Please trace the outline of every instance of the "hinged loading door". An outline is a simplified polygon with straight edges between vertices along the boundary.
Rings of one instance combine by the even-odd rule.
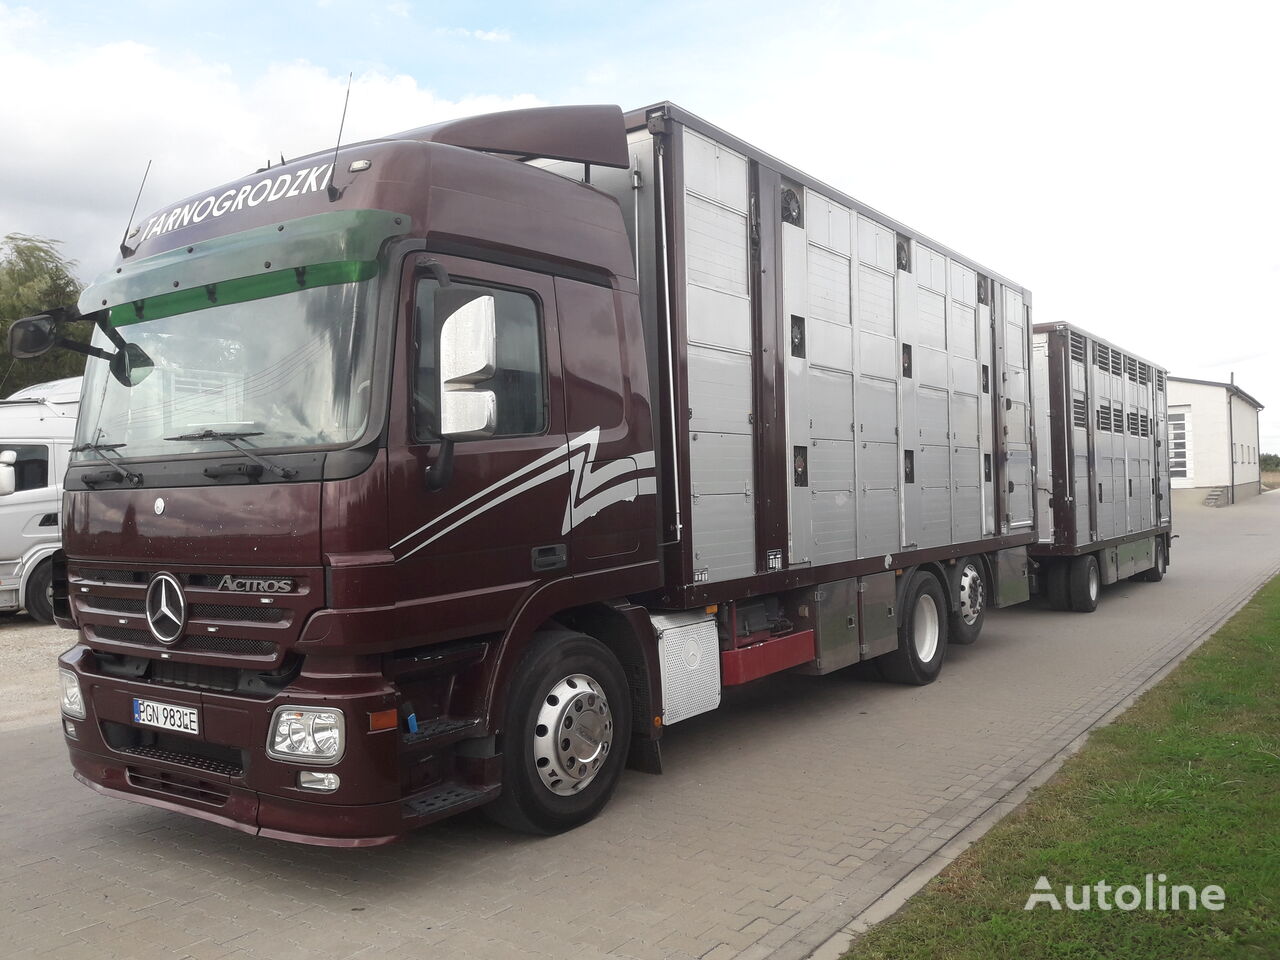
[[[784,280],[782,319],[786,369],[787,451],[789,455],[790,529],[790,565],[836,563],[857,557],[855,494],[855,443],[853,323],[851,285],[852,218],[849,210],[812,191],[804,191],[804,205],[781,223]]]
[[[753,485],[755,465],[753,414],[753,336],[749,278],[748,167],[744,157],[686,128],[683,135],[685,287],[688,349],[687,362],[689,453],[692,512],[691,533],[695,581],[717,582],[752,575],[757,571]]]
[[[1018,291],[1002,286],[1003,297],[1000,321],[1004,348],[1003,420],[1006,462],[1005,477],[1006,481],[1005,502],[1007,521],[1010,530],[1032,526],[1033,520],[1033,472],[1031,456],[1031,412],[1029,394],[1029,325],[1023,297]]]

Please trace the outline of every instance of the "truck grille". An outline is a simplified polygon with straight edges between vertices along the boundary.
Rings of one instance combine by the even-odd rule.
[[[160,650],[166,651],[166,659],[194,661],[215,657],[229,662],[242,658],[279,664],[301,626],[323,600],[323,592],[311,588],[321,582],[320,570],[314,568],[258,570],[241,568],[184,570],[171,564],[134,569],[69,560],[67,588],[72,612],[88,639],[102,641],[102,649],[129,654],[118,646],[133,647],[140,656],[157,657]],[[162,569],[180,582],[187,605],[187,622],[183,636],[171,645],[163,645],[153,636],[146,619],[147,587]],[[231,574],[239,584],[254,583],[258,577],[287,582],[288,589],[272,592],[218,590]]]
[[[278,607],[206,603],[191,603],[188,608],[188,620],[232,621],[262,623],[281,623],[289,617],[289,611]],[[92,604],[99,609],[136,615],[145,615],[145,600],[138,598],[108,597],[95,597]]]
[[[264,657],[274,657],[278,651],[277,645],[268,641],[199,634],[188,634],[173,645],[161,645],[149,631],[108,625],[93,625],[93,635],[103,639],[149,647],[179,650],[217,653],[229,655]]]

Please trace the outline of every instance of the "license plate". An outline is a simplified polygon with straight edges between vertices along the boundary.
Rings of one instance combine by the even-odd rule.
[[[133,718],[135,723],[195,735],[199,735],[199,713],[197,708],[167,704],[153,701],[135,698],[133,702]]]

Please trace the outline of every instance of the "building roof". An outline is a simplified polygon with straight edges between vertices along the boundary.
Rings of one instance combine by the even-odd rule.
[[[1227,390],[1260,410],[1264,409],[1264,405],[1255,398],[1234,384],[1223,382],[1181,377],[1171,375],[1167,379],[1171,381],[1217,387]]]

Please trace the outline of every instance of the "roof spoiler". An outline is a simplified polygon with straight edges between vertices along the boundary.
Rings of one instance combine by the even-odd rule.
[[[625,125],[620,107],[613,105],[587,105],[583,106],[555,106],[506,111],[447,121],[393,135],[386,139],[434,142],[488,152],[560,160],[625,169],[630,166]]]

